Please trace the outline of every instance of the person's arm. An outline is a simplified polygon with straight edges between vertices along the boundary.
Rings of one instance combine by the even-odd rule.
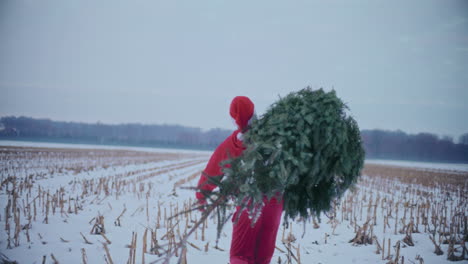
[[[221,144],[215,151],[212,155],[205,169],[201,174],[197,187],[200,191],[196,191],[196,197],[200,204],[206,204],[206,199],[204,193],[207,194],[217,187],[217,186],[209,181],[209,177],[222,176],[222,171],[220,163],[225,157],[224,153],[225,151]]]

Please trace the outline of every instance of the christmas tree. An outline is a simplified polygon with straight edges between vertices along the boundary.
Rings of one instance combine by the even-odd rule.
[[[326,92],[321,89],[315,91],[308,87],[297,92],[293,92],[273,104],[260,119],[253,121],[250,128],[244,135],[244,143],[247,148],[242,155],[237,158],[226,161],[229,166],[223,170],[224,176],[214,180],[219,187],[219,197],[227,197],[234,200],[235,205],[247,208],[254,219],[260,215],[264,196],[282,198],[284,202],[284,217],[293,219],[297,216],[307,218],[329,210],[333,200],[339,198],[357,179],[363,166],[364,156],[359,128],[355,120],[346,112],[350,109],[336,95],[335,91]]]

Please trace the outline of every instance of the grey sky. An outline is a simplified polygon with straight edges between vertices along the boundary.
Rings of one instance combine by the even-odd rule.
[[[279,97],[307,86],[331,88],[347,103],[362,129],[400,129],[410,133],[427,132],[457,137],[468,130],[468,103],[468,1],[462,1],[239,1],[175,1],[126,1],[0,0],[0,115],[21,115],[67,121],[118,123],[179,124],[205,128],[234,128],[228,113],[229,101],[236,95],[248,95],[256,104],[258,115]]]

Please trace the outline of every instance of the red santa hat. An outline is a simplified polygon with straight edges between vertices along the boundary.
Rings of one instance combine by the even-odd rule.
[[[250,120],[254,114],[254,105],[253,103],[248,97],[244,96],[236,96],[232,101],[230,107],[230,114],[231,116],[235,121],[241,131],[247,130],[246,129]]]

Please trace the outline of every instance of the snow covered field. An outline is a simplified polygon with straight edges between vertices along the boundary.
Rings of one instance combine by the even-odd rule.
[[[448,163],[438,163],[422,162],[406,161],[390,160],[386,160],[370,159],[365,162],[369,164],[379,164],[392,166],[407,167],[420,169],[425,170],[439,170],[443,171],[464,172],[468,172],[468,164]]]
[[[194,186],[209,157],[210,152],[121,147],[40,143],[21,143],[0,141],[0,225],[0,252],[9,259],[22,263],[161,263],[163,249],[177,241],[201,216],[200,212],[186,213],[170,220],[170,216],[189,208],[194,200],[194,191],[179,188],[183,186]],[[299,219],[291,223],[287,229],[280,227],[277,240],[277,247],[271,263],[389,263],[452,263],[447,256],[458,257],[466,246],[468,210],[468,174],[464,169],[453,173],[444,171],[445,177],[439,177],[439,170],[429,170],[395,169],[396,164],[377,163],[365,170],[364,175],[354,190],[350,190],[336,206],[334,214],[323,215],[320,222],[312,220],[305,223]],[[209,219],[188,241],[186,255],[187,263],[228,263],[232,223],[228,223],[216,248],[216,227],[213,219]],[[441,247],[442,255],[434,254],[435,246],[430,237]],[[170,263],[177,263],[178,258],[174,257]]]

